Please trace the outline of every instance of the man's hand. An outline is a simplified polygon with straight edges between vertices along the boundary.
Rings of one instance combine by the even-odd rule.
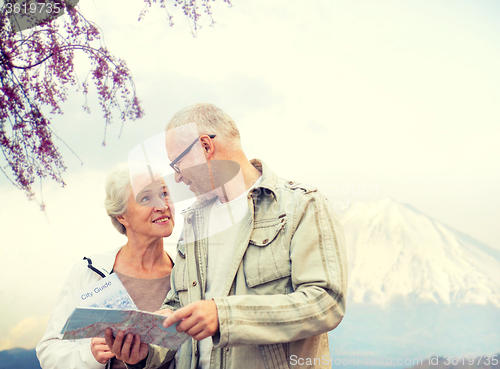
[[[218,332],[219,328],[218,314],[216,305],[213,300],[200,300],[186,306],[177,310],[173,313],[164,321],[163,326],[168,327],[177,322],[180,321],[176,328],[178,332],[184,332],[195,339],[200,340],[213,335]]]
[[[108,327],[105,332],[105,340],[111,351],[115,355],[117,359],[121,360],[126,363],[132,365],[136,364],[147,357],[148,353],[148,345],[140,342],[140,338],[137,334],[134,338],[133,334],[128,334],[125,339],[125,334],[121,331],[117,333],[116,338],[113,338],[112,330]]]
[[[101,364],[105,364],[107,363],[109,359],[113,358],[115,356],[110,350],[104,338],[98,337],[93,337],[91,340],[90,347],[91,345],[91,351],[95,359]]]
[[[174,312],[170,309],[167,308],[163,309],[153,312],[153,314],[163,315],[167,316],[167,317],[173,313]]]

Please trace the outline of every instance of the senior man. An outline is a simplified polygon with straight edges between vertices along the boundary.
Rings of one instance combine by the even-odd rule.
[[[172,359],[172,367],[196,369],[247,369],[316,368],[331,367],[329,356],[328,332],[338,326],[345,313],[347,284],[347,263],[343,231],[326,198],[313,187],[279,178],[260,159],[248,160],[242,149],[238,128],[227,114],[212,104],[195,104],[177,112],[167,125],[166,147],[177,182],[184,182],[196,195],[197,201],[184,212],[184,226],[177,246],[178,252],[171,278],[172,287],[162,307],[168,316],[163,325],[168,326],[178,322],[177,330],[188,334],[193,338],[182,345],[173,359],[174,352],[154,346],[147,347],[136,339],[118,334],[114,340],[108,332],[107,341],[112,351],[132,368],[156,368]]]

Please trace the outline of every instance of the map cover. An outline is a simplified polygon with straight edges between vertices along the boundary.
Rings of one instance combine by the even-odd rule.
[[[77,301],[77,306],[90,307],[97,307],[117,309],[131,309],[138,310],[131,297],[121,282],[117,274],[114,273],[86,287],[82,290],[76,293],[75,297]]]
[[[177,332],[176,328],[176,324],[167,328],[163,327],[163,322],[167,316],[136,310],[120,310],[103,308],[81,307],[77,307],[70,316],[67,321],[61,332],[63,335],[62,339],[70,339],[68,340],[96,337],[104,337],[106,328],[111,328],[115,336],[120,330],[126,334],[130,333],[140,336],[141,342],[160,346],[173,349],[177,349],[190,337],[184,333]]]

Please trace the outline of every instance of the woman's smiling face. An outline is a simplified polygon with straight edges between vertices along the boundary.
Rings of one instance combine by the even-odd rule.
[[[127,201],[127,210],[122,216],[118,218],[127,230],[127,236],[130,237],[132,232],[138,235],[154,237],[169,237],[173,231],[175,210],[169,195],[168,189],[164,184],[162,180],[158,180],[143,188],[135,197],[132,190]]]

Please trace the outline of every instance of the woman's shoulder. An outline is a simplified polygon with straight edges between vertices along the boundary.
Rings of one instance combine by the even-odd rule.
[[[116,257],[121,247],[101,253],[83,255],[81,259],[74,264],[70,272],[69,277],[70,278],[79,276],[83,277],[85,275],[97,276],[102,277],[111,274]]]
[[[71,291],[79,290],[111,274],[112,269],[114,264],[114,260],[120,248],[119,248],[102,253],[89,255],[90,256],[82,256],[82,259],[76,262],[71,269],[62,288],[62,294],[71,294]]]
[[[89,256],[85,255],[80,263],[82,263],[86,266],[91,265],[96,268],[103,271],[108,274],[110,274],[113,268],[115,261],[116,257],[122,246],[117,248],[113,249],[100,253],[88,255]]]

